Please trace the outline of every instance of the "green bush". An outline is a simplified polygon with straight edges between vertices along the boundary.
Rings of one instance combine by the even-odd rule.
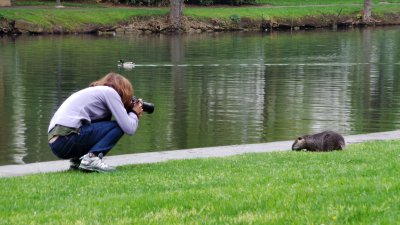
[[[236,14],[232,15],[229,17],[232,22],[239,23],[241,20],[240,16]]]
[[[257,3],[257,1],[255,0],[216,0],[217,2],[217,4],[235,5],[252,5]]]
[[[234,6],[243,5],[252,5],[257,4],[257,0],[187,0],[189,1],[184,1],[189,4],[206,6],[219,4],[224,5],[236,5]]]
[[[139,6],[168,6],[169,4],[169,0],[119,0],[119,3],[122,4],[132,5]]]
[[[214,0],[188,0],[187,3],[189,4],[198,5],[207,6],[212,5],[214,4]]]

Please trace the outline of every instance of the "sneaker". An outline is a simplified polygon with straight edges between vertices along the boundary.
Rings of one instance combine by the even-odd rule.
[[[70,170],[79,170],[79,167],[81,162],[80,158],[71,158],[70,161]]]
[[[111,172],[116,170],[116,168],[108,165],[106,164],[102,161],[103,155],[101,152],[97,157],[96,155],[92,153],[88,153],[80,158],[81,160],[81,162],[79,166],[80,169],[88,171],[105,172]]]

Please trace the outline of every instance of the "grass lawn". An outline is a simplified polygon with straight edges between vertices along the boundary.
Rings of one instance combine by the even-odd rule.
[[[45,28],[49,28],[55,25],[59,25],[67,29],[74,29],[86,24],[112,25],[126,21],[138,16],[156,16],[167,15],[169,8],[89,8],[85,7],[81,8],[58,9],[52,8],[42,9],[6,8],[0,9],[0,16],[12,20],[16,20],[20,19],[37,24]],[[323,7],[311,6],[309,7],[270,8],[256,7],[221,7],[217,8],[207,7],[186,7],[183,12],[185,16],[193,18],[201,19],[218,18],[216,19],[228,20],[233,15],[259,20],[264,19],[298,19],[309,16],[332,15],[347,15],[351,14],[355,16],[360,13],[362,6],[325,6]],[[378,14],[389,13],[400,13],[400,4],[398,5],[380,5],[374,7],[373,12]]]
[[[73,172],[64,172],[0,179],[0,224],[196,224],[396,224],[400,219],[400,181],[399,177],[400,165],[400,141],[380,141],[350,145],[347,150],[325,153],[293,152],[280,152],[238,155],[234,157],[172,161],[161,163],[119,167],[117,172],[105,174]]]
[[[185,8],[184,13],[185,16],[196,18],[228,18],[233,15],[237,15],[241,17],[247,17],[253,19],[266,19],[268,20],[273,18],[284,19],[298,19],[310,16],[333,15],[359,15],[362,9],[362,6],[355,6],[322,6],[299,7],[279,8],[248,7],[226,8],[199,8],[193,7],[189,8]],[[400,4],[398,5],[381,5],[373,7],[373,13],[378,14],[391,13],[400,13]]]
[[[9,19],[16,20],[20,19],[40,25],[45,28],[51,27],[55,24],[59,24],[66,28],[76,28],[83,24],[90,24],[111,25],[129,20],[134,17],[141,16],[158,16],[167,14],[168,9],[164,8],[143,8],[139,9],[119,8],[83,8],[61,9],[50,8],[46,9],[26,9],[22,8],[14,9],[0,9],[0,16]]]
[[[41,7],[25,8],[0,8],[0,18],[5,18],[11,20],[22,20],[36,24],[46,29],[50,29],[55,26],[60,26],[67,30],[75,30],[86,25],[113,25],[129,21],[136,17],[143,16],[161,16],[166,15],[169,11],[169,7],[157,8],[106,8],[96,4],[64,3],[69,8],[59,9],[54,8],[55,2],[16,1],[17,5],[41,5]],[[256,6],[238,7],[185,7],[183,13],[187,17],[200,20],[205,19],[218,19],[230,21],[231,17],[245,18],[246,17],[255,20],[266,19],[264,20],[283,19],[300,20],[307,17],[320,17],[324,18],[327,15],[350,15],[354,17],[359,17],[363,7],[362,4],[354,5],[354,3],[362,3],[364,0],[338,0],[328,1],[306,0],[302,1],[288,0],[283,1],[277,0],[259,0],[275,6],[295,6],[300,4],[308,7],[260,7]],[[373,15],[381,15],[387,13],[400,14],[400,4],[374,4],[373,9]],[[389,0],[389,2],[396,2],[400,3],[400,0]],[[376,3],[381,0],[375,0]],[[330,4],[334,4],[331,6],[326,6]]]
[[[184,11],[184,15],[195,18],[228,18],[233,15],[237,15],[241,17],[245,17],[253,19],[260,19],[285,18],[289,18],[296,19],[308,16],[331,15],[336,15],[341,11],[341,15],[350,14],[356,14],[360,12],[361,8],[357,6],[352,6],[340,7],[336,6],[326,7],[319,7],[312,6],[304,8],[303,7],[291,8],[271,8],[251,7],[229,8],[206,8],[208,9],[200,8],[186,8]],[[400,5],[398,8],[400,12]]]

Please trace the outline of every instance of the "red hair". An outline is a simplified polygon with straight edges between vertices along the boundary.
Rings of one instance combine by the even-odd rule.
[[[112,72],[109,73],[99,80],[93,82],[89,85],[90,87],[99,86],[107,86],[112,88],[115,89],[120,96],[125,108],[127,109],[131,108],[131,104],[133,93],[133,89],[132,85],[129,80],[122,76],[122,75]]]

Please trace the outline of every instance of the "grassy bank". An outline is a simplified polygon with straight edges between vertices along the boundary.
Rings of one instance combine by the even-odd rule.
[[[168,14],[169,8],[103,8],[96,5],[92,5],[84,4],[80,6],[75,3],[74,7],[69,7],[62,9],[57,9],[52,7],[38,8],[0,8],[0,18],[4,18],[11,21],[21,20],[38,25],[48,30],[54,27],[62,27],[66,30],[77,30],[83,26],[87,25],[108,26],[113,26],[117,24],[127,23],[134,18],[145,16],[158,17]],[[328,6],[317,6],[326,2],[320,1],[307,1],[300,7],[259,7],[255,6],[241,7],[185,7],[183,14],[187,17],[196,20],[204,20],[215,19],[229,21],[233,18],[247,18],[253,20],[275,20],[291,21],[295,20],[299,21],[303,19],[312,17],[317,24],[319,20],[323,24],[334,19],[338,16],[347,16],[355,19],[361,17],[362,4],[349,4],[339,5],[345,0],[337,0],[330,2],[334,5]],[[400,14],[400,4],[375,4],[373,8],[373,16],[378,17],[388,14]],[[297,1],[289,1],[279,2],[275,0],[267,2],[273,5],[284,6],[290,4],[295,6]],[[350,2],[351,3],[363,2],[359,0]],[[392,0],[392,2],[400,2],[400,0]]]
[[[242,18],[245,17],[256,20],[265,19],[270,19],[274,18],[279,19],[300,19],[304,17],[310,16],[331,15],[337,15],[340,11],[342,15],[356,14],[360,12],[361,8],[358,6],[348,6],[344,7],[336,6],[312,6],[308,7],[271,8],[253,7],[227,8],[185,8],[184,14],[189,17],[198,18],[214,18],[227,19],[233,15],[237,15]],[[387,7],[380,7],[379,6],[380,10]],[[398,8],[400,13],[400,5]]]
[[[281,152],[242,155],[224,158],[171,161],[164,163],[119,167],[117,172],[109,174],[91,174],[76,172],[66,172],[0,179],[0,200],[0,224],[185,224],[396,224],[400,219],[400,181],[397,176],[400,169],[398,148],[400,141],[381,141],[350,145],[347,150],[327,153]]]
[[[168,11],[168,9],[158,8],[143,8],[139,9],[117,8],[90,8],[86,7],[84,8],[75,8],[61,9],[49,8],[43,9],[39,8],[29,9],[24,8],[10,9],[0,9],[0,16],[10,20],[22,20],[39,25],[45,28],[49,28],[55,25],[59,25],[68,29],[74,29],[78,28],[84,24],[113,25],[125,22],[134,17],[147,16],[158,16],[165,15]]]

